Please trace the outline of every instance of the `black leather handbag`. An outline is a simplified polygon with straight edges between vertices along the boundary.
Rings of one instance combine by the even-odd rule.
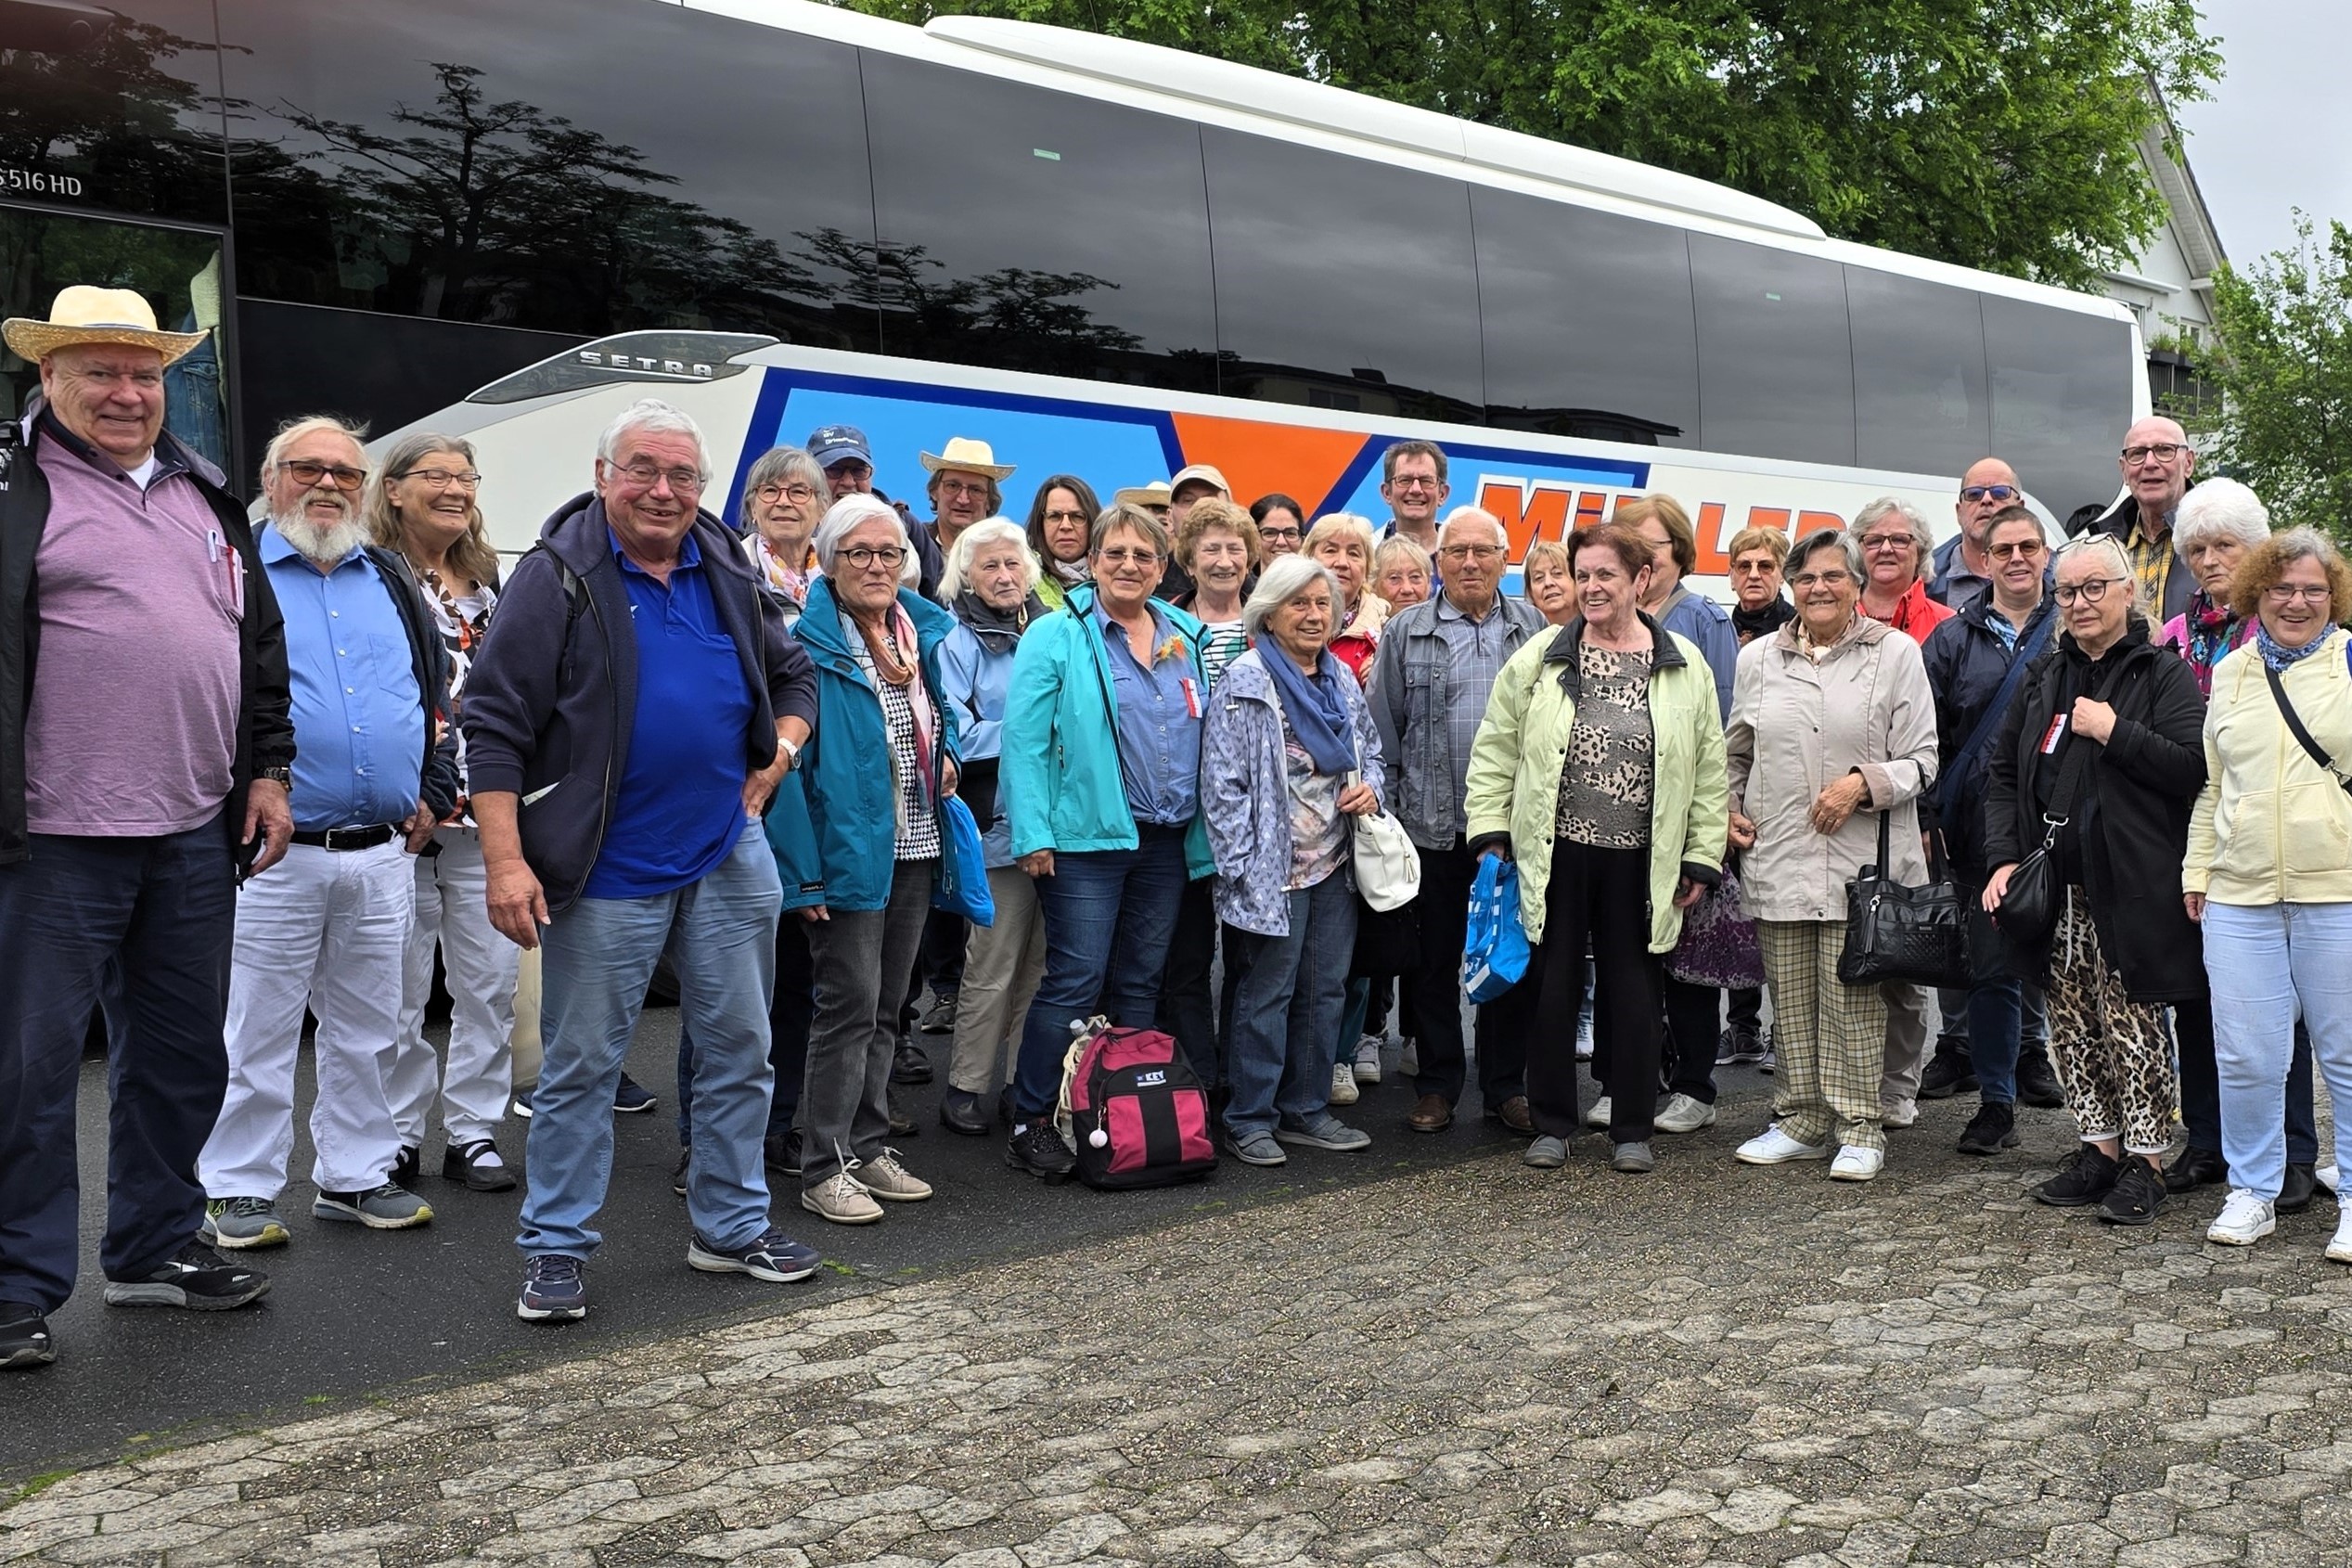
[[[1966,919],[1959,888],[1942,868],[1940,851],[1934,855],[1929,884],[1912,888],[1889,876],[1891,812],[1881,812],[1876,859],[1847,884],[1847,931],[1836,974],[1842,983],[1859,986],[1900,980],[1944,988],[1967,988],[1973,978]]]
[[[2054,784],[2050,810],[2044,814],[2045,832],[2041,842],[2016,864],[2000,902],[1991,918],[2002,935],[2019,949],[2035,950],[2050,938],[2060,912],[2063,893],[2055,858],[2058,838],[2070,821],[2074,800],[2092,743],[2070,739]]]

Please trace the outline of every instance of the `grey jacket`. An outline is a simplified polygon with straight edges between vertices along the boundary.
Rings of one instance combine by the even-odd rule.
[[[1476,691],[1459,689],[1449,648],[1437,628],[1436,597],[1394,614],[1383,626],[1368,686],[1371,711],[1393,784],[1391,808],[1417,846],[1438,851],[1460,843],[1466,824],[1464,803],[1472,739],[1491,694],[1491,682]],[[1540,612],[1517,597],[1503,595],[1498,603],[1506,623],[1501,662],[1548,625]],[[1466,705],[1463,742],[1455,748],[1449,739],[1450,715],[1458,704]]]
[[[1270,937],[1289,934],[1289,899],[1283,888],[1291,871],[1294,848],[1279,699],[1260,652],[1254,648],[1238,657],[1219,679],[1205,717],[1201,783],[1202,809],[1216,869],[1213,896],[1217,916],[1227,925]],[[1385,802],[1381,741],[1362,694],[1344,663],[1336,661],[1360,760],[1360,778]],[[1335,874],[1353,880],[1348,861]]]

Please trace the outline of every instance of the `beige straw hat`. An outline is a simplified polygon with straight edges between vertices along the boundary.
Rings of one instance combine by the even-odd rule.
[[[61,348],[87,344],[132,346],[158,351],[168,365],[203,342],[206,332],[182,333],[159,330],[152,308],[138,291],[77,285],[65,288],[56,296],[48,320],[12,318],[0,325],[0,335],[9,348],[27,361],[38,362]]]

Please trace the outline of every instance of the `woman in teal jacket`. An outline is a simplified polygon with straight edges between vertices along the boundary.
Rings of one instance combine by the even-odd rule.
[[[803,1100],[803,1207],[840,1224],[871,1223],[883,1215],[879,1201],[920,1201],[932,1191],[882,1144],[889,1132],[888,1086],[897,1023],[940,875],[982,872],[943,864],[955,853],[946,803],[958,785],[953,713],[942,696],[939,647],[956,623],[947,612],[899,585],[899,570],[912,547],[895,510],[869,496],[853,495],[834,504],[818,525],[813,543],[823,575],[811,585],[797,634],[818,671],[819,721],[796,769],[801,793],[773,812],[787,899],[809,923],[816,1008]]]
[[[1154,1027],[1167,954],[1186,882],[1214,870],[1199,813],[1200,742],[1207,684],[1200,652],[1201,623],[1153,597],[1170,558],[1170,538],[1159,521],[1138,507],[1116,505],[1098,517],[1089,541],[1092,586],[1071,589],[1064,610],[1034,624],[1019,644],[1004,722],[999,786],[1017,864],[1035,879],[1047,932],[1047,962],[1025,1024],[1017,1071],[1009,1164],[1052,1183],[1066,1179],[1075,1162],[1052,1123],[1072,1023],[1099,1012],[1124,1027]]]

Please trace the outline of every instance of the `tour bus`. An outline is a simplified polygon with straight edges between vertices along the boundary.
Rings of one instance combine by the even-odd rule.
[[[140,288],[167,327],[214,330],[170,376],[172,428],[246,485],[276,425],[320,410],[366,421],[379,442],[416,427],[474,440],[494,540],[520,551],[559,502],[588,486],[595,434],[635,397],[668,397],[710,431],[715,474],[705,503],[733,517],[739,474],[759,451],[843,421],[870,436],[880,487],[925,510],[919,455],[959,435],[993,444],[1016,513],[1047,472],[1078,471],[1104,494],[1210,461],[1244,502],[1267,490],[1381,519],[1379,454],[1396,438],[1434,439],[1449,455],[1452,500],[1497,511],[1518,546],[1600,518],[1621,495],[1664,489],[1691,509],[1707,574],[1738,527],[1827,524],[1877,494],[1905,495],[1947,531],[1959,471],[1988,452],[2009,459],[2050,520],[2114,498],[2117,438],[2149,403],[2132,316],[2103,300],[1834,240],[1799,213],[1701,180],[1317,84],[1145,45],[1001,19],[939,17],[921,29],[799,0],[411,0],[328,7],[302,0],[0,0],[0,307],[38,316],[64,283]],[[18,413],[38,379],[17,360],[0,361],[0,412]]]

